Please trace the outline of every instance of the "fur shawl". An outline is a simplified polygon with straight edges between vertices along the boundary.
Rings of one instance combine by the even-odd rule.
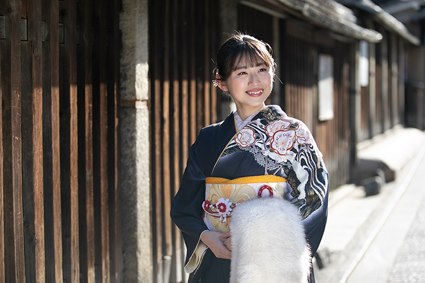
[[[230,283],[256,283],[260,282],[275,283],[305,283],[308,279],[311,262],[310,252],[305,237],[304,229],[298,208],[289,202],[276,198],[260,198],[239,204],[232,213],[232,221],[230,225],[232,244],[232,251]]]

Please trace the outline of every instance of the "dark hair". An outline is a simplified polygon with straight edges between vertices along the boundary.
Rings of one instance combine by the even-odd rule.
[[[275,65],[276,65],[272,56],[272,49],[270,45],[252,36],[241,33],[237,33],[232,35],[222,44],[217,53],[216,67],[214,73],[220,76],[219,80],[226,81],[228,78],[242,59],[247,58],[254,64],[260,59],[264,61],[267,67],[272,67],[273,73],[275,70]]]

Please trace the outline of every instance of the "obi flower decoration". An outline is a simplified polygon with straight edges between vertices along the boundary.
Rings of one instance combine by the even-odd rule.
[[[225,222],[226,222],[226,219],[230,214],[232,210],[231,205],[232,207],[232,204],[229,199],[220,198],[215,205],[219,216],[220,216],[220,221]]]
[[[219,198],[216,204],[211,204],[210,201],[206,200],[202,203],[202,207],[205,212],[210,215],[215,217],[219,217],[220,222],[226,222],[227,217],[229,217],[232,211],[236,206],[236,204],[231,202],[229,199]]]
[[[237,135],[235,139],[236,144],[240,147],[242,148],[246,148],[252,145],[255,141],[255,135],[254,130],[253,130],[249,128],[243,128]]]
[[[295,131],[297,142],[302,145],[309,144],[311,143],[311,137],[310,133],[308,129],[304,124],[299,124]]]
[[[269,137],[273,137],[274,135],[277,131],[288,130],[291,123],[290,121],[279,119],[268,124],[265,129],[266,132]]]
[[[295,130],[287,130],[285,131],[278,131],[274,134],[272,139],[271,140],[270,145],[274,152],[275,152],[280,155],[286,155],[287,151],[291,149],[293,146],[295,134]]]

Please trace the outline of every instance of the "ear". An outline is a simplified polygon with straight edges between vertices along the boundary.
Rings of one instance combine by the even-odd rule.
[[[227,92],[228,90],[227,86],[226,85],[225,81],[224,81],[219,78],[221,78],[217,73],[216,77],[216,81],[217,85],[222,91]]]

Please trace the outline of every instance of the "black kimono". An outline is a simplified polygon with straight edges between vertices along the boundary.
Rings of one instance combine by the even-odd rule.
[[[230,260],[217,259],[208,248],[205,253],[195,255],[195,251],[199,245],[201,232],[215,229],[205,221],[205,213],[210,213],[205,205],[206,198],[205,179],[209,177],[216,177],[225,178],[230,180],[250,176],[273,175],[286,179],[289,190],[281,197],[299,207],[305,229],[306,237],[311,249],[312,257],[315,253],[321,240],[325,227],[327,215],[328,181],[328,174],[321,155],[307,127],[300,121],[289,117],[277,106],[267,106],[258,113],[247,125],[237,132],[233,112],[223,122],[203,128],[195,142],[191,147],[186,169],[183,176],[180,189],[172,202],[171,217],[182,232],[187,249],[186,271],[196,274],[191,282],[197,282],[201,277],[203,282],[229,282]],[[225,222],[226,216],[221,215],[220,221]],[[196,257],[198,263],[194,265],[192,260]],[[314,282],[314,278],[310,277],[310,282]]]

